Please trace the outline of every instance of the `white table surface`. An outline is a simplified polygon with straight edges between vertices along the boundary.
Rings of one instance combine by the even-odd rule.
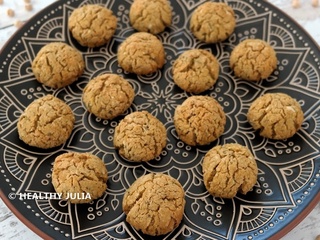
[[[0,50],[6,42],[18,28],[13,25],[17,21],[26,21],[37,12],[54,1],[55,0],[31,0],[33,10],[28,12],[24,8],[24,0],[4,0],[4,3],[0,7]],[[319,1],[319,6],[315,8],[311,6],[311,0],[300,0],[301,4],[300,8],[292,8],[291,4],[291,0],[268,0],[293,18],[309,33],[316,42],[320,45],[320,0]],[[19,240],[30,239],[37,240],[42,239],[25,226],[8,208],[0,198],[0,239],[21,239]],[[318,235],[320,235],[320,203],[318,203],[314,209],[304,220],[285,236],[281,239],[286,240],[315,240]],[[15,9],[15,17],[8,17],[6,13],[8,8]]]

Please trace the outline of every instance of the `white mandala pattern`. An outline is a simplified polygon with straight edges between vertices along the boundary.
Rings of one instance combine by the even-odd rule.
[[[127,224],[122,209],[122,195],[135,179],[149,172],[164,172],[178,179],[186,193],[186,208],[183,220],[179,227],[172,232],[158,239],[251,239],[272,236],[283,228],[282,221],[292,221],[315,197],[319,197],[320,159],[320,98],[320,74],[319,49],[297,26],[266,2],[257,0],[240,1],[225,0],[236,12],[237,24],[236,30],[227,41],[217,44],[205,44],[196,40],[188,29],[191,11],[205,1],[180,0],[172,2],[173,12],[173,25],[158,36],[165,46],[166,62],[163,69],[152,75],[138,76],[126,72],[118,66],[116,54],[119,44],[134,31],[130,25],[128,16],[131,0],[122,1],[110,0],[71,0],[66,2],[58,1],[32,21],[26,24],[2,53],[3,62],[0,66],[1,79],[0,84],[0,146],[2,154],[0,168],[3,192],[25,193],[54,192],[51,182],[52,164],[56,156],[67,151],[90,152],[103,159],[108,170],[108,189],[100,199],[84,205],[72,205],[65,201],[54,200],[14,201],[16,208],[22,212],[26,212],[27,218],[45,232],[56,238],[113,239],[147,239],[149,238]],[[192,48],[202,48],[211,51],[217,58],[220,64],[220,75],[217,84],[205,93],[215,98],[223,107],[227,117],[227,123],[224,135],[208,147],[190,147],[178,139],[173,123],[173,114],[176,107],[190,95],[180,89],[173,83],[171,69],[174,61],[181,52]],[[240,194],[233,199],[215,198],[208,194],[203,184],[201,161],[203,156],[213,145],[235,142],[248,146],[256,157],[259,169],[258,180],[253,190],[245,196]],[[16,129],[17,119],[25,108],[34,100],[49,93],[65,101],[73,109],[76,119],[75,127],[69,140],[62,146],[49,151],[28,147],[19,140]],[[131,163],[120,157],[113,147],[114,128],[127,113],[145,109],[161,120],[167,128],[168,138],[167,145],[158,158],[146,163]],[[302,106],[305,114],[305,121],[301,130],[293,137],[284,141],[274,141],[262,138],[251,128],[246,119],[246,113],[252,101],[262,94],[279,91],[294,96]],[[85,73],[71,86],[56,90],[44,86],[35,81],[30,64],[41,47],[52,41],[65,42],[82,51],[86,65]],[[134,88],[136,95],[133,105],[123,115],[111,121],[99,119],[86,111],[81,99],[83,89],[91,78],[107,72],[112,72],[124,76]],[[83,48],[72,38],[67,28],[68,17],[75,8],[89,3],[100,4],[112,9],[118,19],[117,31],[113,39],[105,46],[98,49]],[[254,83],[235,78],[229,66],[230,51],[241,41],[248,38],[259,38],[270,42],[278,56],[278,68],[269,79]]]

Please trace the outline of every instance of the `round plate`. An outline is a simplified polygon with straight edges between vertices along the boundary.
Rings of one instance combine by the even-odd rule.
[[[125,221],[125,215],[122,211],[122,199],[125,191],[138,177],[150,172],[160,172],[168,174],[179,180],[186,192],[186,206],[183,220],[179,227],[169,234],[155,239],[264,239],[283,235],[305,216],[319,200],[320,178],[320,110],[319,106],[320,76],[320,49],[297,24],[270,4],[262,0],[236,1],[225,1],[236,11],[237,27],[228,40],[218,44],[205,44],[196,40],[188,29],[191,12],[204,1],[179,0],[171,2],[173,9],[173,25],[157,36],[164,44],[166,55],[166,64],[159,72],[146,76],[138,76],[125,72],[118,66],[116,54],[119,44],[134,32],[129,22],[128,15],[131,1],[99,0],[72,0],[55,2],[22,27],[7,44],[1,54],[0,108],[1,148],[0,171],[1,195],[6,203],[19,218],[43,237],[51,237],[57,239],[73,238],[94,239],[146,239],[151,238],[135,230]],[[227,124],[223,136],[209,146],[203,147],[190,147],[178,139],[172,121],[175,108],[190,95],[180,89],[173,83],[171,70],[172,64],[179,54],[191,48],[209,49],[217,58],[220,64],[220,76],[214,87],[203,94],[214,97],[222,105],[227,116]],[[255,156],[259,167],[258,180],[253,190],[246,195],[239,194],[233,199],[215,198],[209,195],[203,184],[201,163],[205,153],[214,145],[235,142],[249,147]],[[54,191],[51,181],[52,165],[55,157],[67,151],[90,152],[102,158],[109,172],[108,189],[101,198],[88,204],[76,205],[51,197]],[[47,94],[53,94],[71,106],[76,117],[76,123],[71,137],[63,146],[48,150],[42,150],[28,146],[19,139],[16,126],[19,116],[32,101]],[[147,163],[132,163],[121,158],[113,146],[114,128],[128,112],[147,110],[161,120],[167,128],[167,145],[159,157]],[[298,100],[306,117],[301,130],[292,138],[282,141],[269,140],[261,137],[251,128],[246,119],[246,113],[253,100],[267,92],[284,92]],[[42,46],[55,41],[65,42],[81,51],[86,63],[85,73],[71,86],[56,90],[43,86],[36,81],[31,69],[31,62]],[[87,112],[81,100],[82,91],[90,79],[107,72],[120,74],[131,83],[135,90],[136,96],[131,108],[123,115],[111,121],[102,120]],[[118,18],[118,27],[115,35],[106,46],[94,49],[81,47],[71,36],[67,28],[68,17],[74,9],[87,3],[98,3],[111,9]],[[269,42],[277,52],[278,68],[268,79],[257,82],[250,82],[235,78],[229,66],[230,53],[237,44],[246,38],[258,38]]]

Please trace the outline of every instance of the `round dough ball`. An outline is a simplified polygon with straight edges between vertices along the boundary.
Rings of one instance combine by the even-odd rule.
[[[268,138],[278,140],[283,140],[292,137],[300,128],[304,120],[304,114],[299,103],[289,95],[282,93],[268,93],[256,99],[251,105],[249,109],[247,114],[247,118],[249,122],[255,130],[260,130],[260,136]]]
[[[168,0],[134,0],[130,8],[129,16],[132,27],[138,31],[143,32],[148,32],[152,34],[157,34],[165,30],[165,28],[171,25],[172,19],[172,15],[170,3]]]
[[[235,76],[245,80],[253,81],[257,81],[268,78],[277,67],[277,59],[275,50],[266,42],[262,40],[258,39],[246,39],[240,43],[235,47],[231,53],[230,60],[230,66],[234,72]]]
[[[69,152],[59,155],[54,161],[52,173],[52,183],[56,192],[62,195],[62,199],[66,199],[72,203],[88,203],[102,196],[107,188],[107,176],[108,178],[107,170],[102,160],[96,156],[89,153],[83,153]]]
[[[198,94],[211,88],[216,82],[218,78],[219,74],[219,64],[216,58],[209,51],[201,49],[192,49],[186,51],[180,55],[173,65],[172,69],[174,82],[182,89],[188,92]]]
[[[234,12],[232,8],[225,3],[211,2],[206,2],[197,7],[192,14],[190,21],[190,27],[191,31],[197,39],[203,42],[208,43],[215,43],[223,41],[227,39],[234,31],[236,25],[236,21]]]
[[[174,123],[176,131],[180,139],[187,144],[192,146],[201,145],[205,145],[209,144],[214,141],[218,138],[223,134],[226,122],[226,117],[222,107],[216,100],[211,97],[207,96],[191,96],[185,100],[182,104],[177,107],[174,114]]]
[[[123,113],[129,108],[133,101],[135,96],[134,90],[130,83],[120,76],[115,74],[103,74],[89,81],[83,92],[83,101],[85,106],[89,112],[100,118],[110,120],[118,116]]]
[[[78,41],[80,45],[90,47],[98,47],[103,45],[107,43],[111,39],[114,34],[116,30],[117,24],[117,19],[113,12],[107,8],[99,5],[92,4],[88,4],[78,8],[73,11],[69,18],[68,23],[68,27],[71,32],[73,37]]]
[[[128,72],[133,73],[140,75],[145,75],[153,73],[162,68],[165,62],[165,53],[164,48],[161,41],[153,35],[149,33],[142,32],[138,32],[133,34],[126,39],[119,47],[117,55],[118,60],[119,64],[124,70]]]
[[[32,70],[37,80],[44,85],[55,89],[64,87],[71,84],[78,79],[78,77],[82,75],[84,71],[85,65],[84,61],[80,52],[74,48],[64,43],[58,42],[54,42],[46,45],[39,51],[32,63]]]
[[[59,146],[66,142],[70,136],[74,126],[75,118],[72,109],[63,101],[51,95],[47,95],[34,101],[27,107],[18,120],[17,127],[19,137],[22,141],[31,146],[46,149]]]
[[[185,193],[179,181],[168,175],[160,173],[151,173],[138,178],[129,188],[126,192],[123,199],[123,211],[127,216],[125,220],[137,230],[141,230],[145,234],[156,236],[168,233],[175,229],[180,223],[183,217],[185,202]]]
[[[203,160],[203,179],[206,188],[210,194],[216,197],[227,198],[234,198],[238,192],[245,194],[252,189],[257,181],[258,169],[255,158],[247,147],[234,143],[230,144],[220,145],[214,147],[207,152]]]
[[[119,154],[126,159],[130,161],[139,162],[152,160],[161,154],[161,152],[166,145],[167,136],[165,127],[162,122],[152,115],[146,111],[139,112],[134,112],[126,116],[118,125],[115,129],[114,138],[114,144],[115,148],[119,150]]]

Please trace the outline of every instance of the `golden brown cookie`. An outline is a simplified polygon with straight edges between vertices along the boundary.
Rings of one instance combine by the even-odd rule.
[[[262,40],[258,39],[248,39],[243,41],[236,46],[231,53],[230,60],[230,66],[234,72],[235,76],[245,80],[256,81],[268,78],[277,67],[277,59],[275,50],[266,42]]]
[[[18,120],[17,127],[19,138],[28,145],[44,149],[46,149],[59,146],[66,142],[69,137],[70,136],[74,126],[75,118],[71,108],[63,101],[51,95],[47,95],[34,101],[27,107]]]
[[[56,192],[62,195],[61,199],[65,199],[73,203],[88,203],[102,196],[107,188],[107,176],[108,178],[107,170],[102,160],[98,157],[90,153],[83,153],[69,152],[59,155],[54,161],[52,173],[52,183]]]
[[[236,25],[236,21],[234,12],[232,8],[225,3],[211,2],[211,1],[202,4],[195,9],[191,16],[190,23],[190,27],[191,31],[197,39],[203,42],[210,43],[215,43],[223,41],[227,39],[234,31]]]
[[[219,145],[214,147],[207,152],[203,160],[203,179],[206,188],[210,194],[216,197],[227,198],[234,198],[238,192],[245,194],[252,189],[257,181],[258,169],[256,161],[254,157],[248,148],[239,144],[231,143],[232,144]]]
[[[54,42],[46,45],[38,52],[35,58],[32,63],[32,70],[35,76],[38,81],[46,86],[54,88],[61,88],[71,84],[78,79],[78,77],[82,75],[84,71],[85,65],[84,61],[80,52],[74,48],[64,43],[58,42]]]
[[[174,82],[182,89],[188,92],[196,93],[197,94],[207,90],[213,86],[218,79],[219,71],[219,64],[216,58],[209,51],[201,49],[192,49],[186,51],[180,55],[174,63],[172,68],[173,78]]]
[[[255,130],[260,130],[260,135],[264,137],[272,139],[281,140],[289,138],[293,136],[300,128],[304,120],[304,114],[299,103],[289,95],[282,93],[268,93],[256,99],[251,105],[249,109],[247,114],[247,118],[249,122]]]
[[[214,141],[218,138],[223,134],[226,122],[226,117],[222,107],[216,100],[211,97],[207,96],[191,96],[185,100],[182,104],[177,107],[174,114],[174,123],[176,131],[180,139],[187,144],[192,146],[201,145],[205,145],[209,144]]]
[[[153,159],[161,154],[161,152],[166,145],[167,136],[165,127],[162,122],[145,110],[140,112],[134,112],[126,116],[118,125],[115,129],[114,138],[114,144],[115,148],[119,150],[119,154],[127,160],[137,162],[148,161]]]
[[[83,92],[83,96],[82,96],[84,104],[89,112],[93,113],[94,115],[103,119],[112,119],[118,116],[123,113],[129,108],[133,101],[135,96],[135,93],[133,88],[127,80],[120,76],[115,74],[103,74],[89,81]]]
[[[119,64],[125,71],[133,73],[140,75],[144,75],[153,73],[162,68],[165,62],[165,53],[164,48],[161,41],[153,35],[149,33],[142,32],[138,32],[133,34],[126,39],[119,47],[117,55]]]
[[[99,5],[93,4],[88,4],[74,10],[70,16],[68,22],[68,27],[71,32],[73,37],[83,46],[92,47],[98,47],[103,45],[107,43],[111,39],[114,34],[116,30],[117,24],[117,19],[111,10],[105,7]]]
[[[134,0],[130,8],[129,16],[132,27],[138,31],[143,32],[148,32],[153,34],[157,34],[163,31],[167,27],[171,25],[172,17],[172,13],[170,3],[168,0]]]
[[[129,188],[126,192],[123,199],[123,211],[127,216],[125,220],[137,230],[141,230],[145,234],[156,236],[168,233],[175,229],[180,223],[183,217],[185,202],[185,193],[179,181],[168,175],[160,173],[151,173],[138,178]]]

